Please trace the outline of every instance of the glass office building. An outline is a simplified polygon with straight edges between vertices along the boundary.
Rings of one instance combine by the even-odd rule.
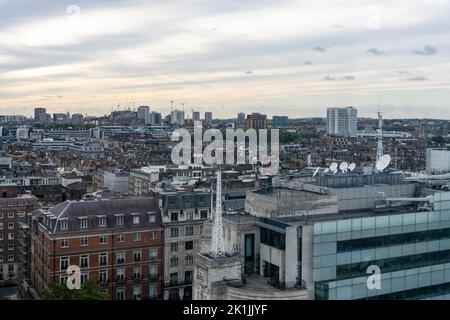
[[[416,212],[377,213],[361,218],[348,218],[314,223],[313,250],[314,299],[450,299],[450,193],[435,193],[432,200],[434,207],[432,211]],[[368,271],[369,266],[379,266],[381,273],[380,288],[369,289],[368,280],[371,275]]]

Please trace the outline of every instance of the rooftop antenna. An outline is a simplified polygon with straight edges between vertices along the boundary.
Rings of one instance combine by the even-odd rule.
[[[383,124],[382,113],[381,111],[378,111],[378,122],[377,137],[378,141],[377,146],[377,158],[376,156],[377,162],[382,157],[384,153],[383,146],[383,133],[382,128]]]
[[[173,105],[174,101],[172,99],[171,101],[171,113],[173,110]]]
[[[216,206],[214,214],[213,228],[212,233],[212,245],[211,256],[215,258],[222,257],[226,256],[225,255],[224,243],[223,234],[222,211],[222,189],[221,176],[221,172],[219,169],[216,174],[217,175],[216,190]]]

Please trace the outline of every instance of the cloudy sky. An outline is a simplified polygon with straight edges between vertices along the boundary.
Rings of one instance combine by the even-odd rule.
[[[215,117],[230,117],[241,111],[252,111],[296,117],[324,115],[328,106],[357,106],[362,116],[374,116],[380,102],[386,117],[437,117],[450,119],[450,0],[327,1],[319,0],[169,0],[162,1],[118,0],[57,1],[53,0],[0,0],[0,114],[31,114],[34,107],[43,105],[51,112],[78,112],[99,115],[108,113],[119,104],[123,107],[145,105],[164,113],[170,110],[170,101],[174,100],[175,108],[185,104],[185,110],[213,111]]]

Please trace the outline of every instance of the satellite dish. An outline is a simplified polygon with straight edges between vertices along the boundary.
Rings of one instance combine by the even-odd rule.
[[[348,166],[348,170],[353,171],[356,169],[356,164],[354,163],[352,163]]]
[[[330,166],[329,168],[331,172],[336,173],[337,173],[338,165],[338,164],[339,163],[333,162]]]
[[[346,173],[348,169],[348,164],[347,162],[343,162],[341,163],[339,169],[340,167],[341,172]]]
[[[391,156],[387,154],[386,154],[382,156],[381,156],[376,163],[376,169],[381,172],[388,167],[391,161]]]
[[[331,170],[329,168],[325,168],[324,171],[324,173],[327,173]]]
[[[317,167],[314,173],[313,176],[314,178],[318,173],[320,169],[320,167],[318,167],[318,169]]]

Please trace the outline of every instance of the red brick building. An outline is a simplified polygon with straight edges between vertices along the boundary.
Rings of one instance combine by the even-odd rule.
[[[80,266],[82,282],[89,278],[95,278],[113,300],[150,299],[161,299],[163,279],[163,253],[164,243],[160,212],[154,198],[127,198],[84,201],[67,201],[47,210],[38,210],[33,213],[33,219],[31,249],[31,279],[36,289],[40,292],[56,283],[65,283],[67,279],[67,268],[72,265]]]
[[[16,279],[19,277],[21,264],[20,265],[19,239],[18,234],[19,226],[22,218],[25,219],[26,214],[29,213],[38,208],[37,198],[28,194],[18,194],[17,187],[15,186],[0,186],[0,281],[3,280]]]

